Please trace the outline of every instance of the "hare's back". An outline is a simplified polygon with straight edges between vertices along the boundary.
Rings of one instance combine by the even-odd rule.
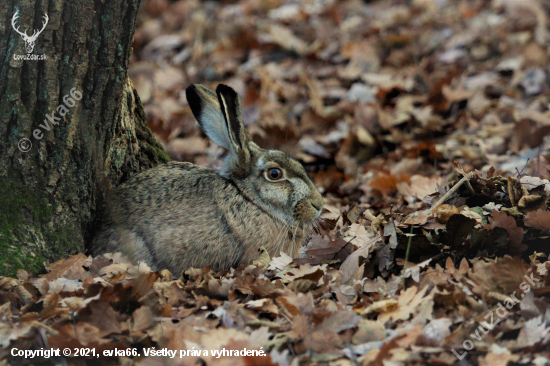
[[[188,163],[172,162],[146,171],[133,177],[119,188],[115,199],[118,203],[118,208],[122,209],[137,219],[160,217],[166,218],[167,215],[185,210],[195,210],[209,204],[213,200],[212,189],[224,184],[224,180],[215,170]]]

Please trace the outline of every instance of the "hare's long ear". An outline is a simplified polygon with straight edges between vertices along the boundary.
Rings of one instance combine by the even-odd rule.
[[[231,151],[232,149],[232,142],[229,137],[229,132],[220,105],[217,95],[211,90],[200,84],[191,84],[186,90],[186,96],[192,112],[205,134],[215,143]]]
[[[248,171],[250,160],[249,136],[242,119],[240,101],[237,93],[230,87],[219,83],[216,91],[221,111],[226,123],[228,133],[228,137],[231,142],[232,147],[230,149],[233,168],[235,172],[238,170],[244,174]]]

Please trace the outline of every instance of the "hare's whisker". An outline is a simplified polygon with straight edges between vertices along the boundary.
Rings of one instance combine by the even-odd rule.
[[[292,246],[292,242],[287,240],[282,240],[280,245],[282,246],[281,250],[285,250],[285,252],[288,252],[290,249],[291,244]],[[288,220],[285,231],[285,236],[287,236],[292,233],[292,223]],[[285,249],[285,245],[286,243],[287,247]]]
[[[283,232],[284,234],[286,224],[283,221],[283,228],[282,226],[274,242],[274,245],[275,251],[273,255],[276,256],[279,252],[279,242],[282,238],[282,236],[284,236]]]
[[[287,223],[285,229],[285,233],[283,237],[281,238],[281,242],[278,244],[281,246],[281,250],[285,250],[285,252],[289,250],[289,247],[285,248],[285,236],[289,236],[288,235],[291,231],[291,224],[289,223]],[[289,243],[288,241],[289,245],[291,245],[290,241]]]
[[[277,255],[279,250],[279,242],[283,240],[284,236],[285,229],[286,225],[286,222],[283,222],[283,226],[280,230],[274,243],[275,245],[275,251],[274,255]]]
[[[296,234],[299,227],[299,225],[296,225],[296,227],[293,234],[293,244],[296,245]]]

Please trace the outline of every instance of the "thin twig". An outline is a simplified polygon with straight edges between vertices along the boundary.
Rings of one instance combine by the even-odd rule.
[[[531,175],[536,176],[538,172],[539,175],[540,173],[540,159],[541,149],[542,145],[539,145],[538,149],[537,158],[537,169],[535,173]]]
[[[405,261],[403,269],[403,275],[402,279],[403,283],[403,288],[402,290],[404,293],[405,289],[405,275],[407,267],[407,265],[410,249],[411,244],[413,235],[413,229],[414,225],[411,225],[410,234],[407,247],[405,258]]]
[[[466,186],[472,195],[473,196],[475,196],[475,191],[471,185],[468,179],[465,183],[466,185]]]
[[[464,176],[460,181],[456,184],[439,200],[431,210],[432,213],[437,207],[438,207],[444,203],[455,191],[457,191],[460,186],[470,179],[472,179],[475,175],[476,174],[472,171]]]

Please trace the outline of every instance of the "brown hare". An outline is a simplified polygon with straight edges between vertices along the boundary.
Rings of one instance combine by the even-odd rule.
[[[95,249],[101,251],[122,252],[134,261],[144,261],[157,271],[166,268],[176,275],[191,267],[200,268],[209,266],[215,271],[253,262],[258,256],[258,249],[263,245],[272,257],[280,254],[280,250],[296,257],[303,238],[303,229],[319,217],[323,206],[323,199],[300,163],[281,151],[261,149],[251,141],[242,120],[239,98],[232,88],[219,84],[215,93],[204,86],[192,84],[186,90],[187,99],[194,115],[203,130],[211,140],[229,151],[220,172],[189,163],[173,162],[139,173],[113,191],[102,229],[93,244]]]

